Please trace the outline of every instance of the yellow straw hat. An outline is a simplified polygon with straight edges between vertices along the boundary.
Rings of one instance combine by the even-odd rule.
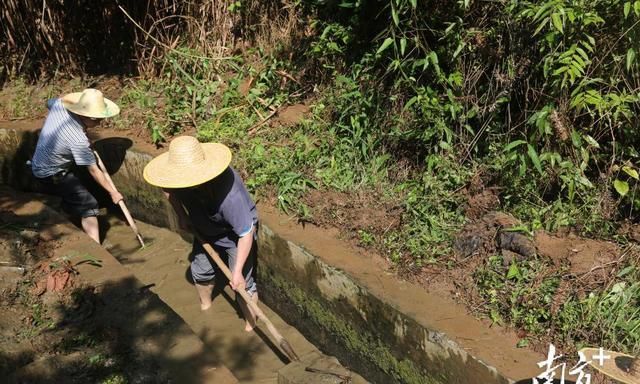
[[[150,184],[164,188],[185,188],[195,186],[210,180],[221,174],[229,166],[232,157],[230,149],[221,143],[206,143],[202,144],[193,136],[179,136],[172,140],[169,147],[169,151],[158,156],[149,162],[144,168],[143,177]]]
[[[103,96],[102,92],[96,89],[86,89],[81,92],[70,93],[62,97],[62,103],[67,110],[79,115],[94,118],[105,118],[112,117],[118,114],[120,110],[116,104]]]
[[[596,359],[590,359],[590,357],[600,355],[600,348],[584,348],[579,351],[582,352],[589,362],[590,366],[611,378],[625,384],[640,384],[640,361],[635,357],[621,353],[612,351],[603,351],[607,358],[602,360]]]

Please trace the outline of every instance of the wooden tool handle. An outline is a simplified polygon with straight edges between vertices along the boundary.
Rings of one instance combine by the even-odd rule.
[[[135,222],[123,200],[121,200],[117,203],[123,212],[128,223],[134,232],[136,236],[142,247],[146,247],[145,246],[144,242]],[[102,172],[105,178],[111,187],[115,190],[117,189],[103,163],[98,153],[94,150],[94,154],[96,158],[98,166]]]
[[[244,289],[241,289],[236,291],[251,308],[258,318],[266,324],[267,328],[278,344],[285,353],[290,359],[292,361],[299,361],[299,358],[290,345],[278,331],[273,324],[259,307],[252,301],[250,297]],[[210,244],[204,242],[198,234],[195,235],[198,241],[202,244],[204,248],[210,255],[218,266],[229,280],[233,278],[230,270]]]
[[[121,200],[117,203],[123,212],[128,223],[134,232],[136,236],[142,247],[146,246],[145,245],[144,242],[135,222],[123,200]]]
[[[232,275],[230,270],[210,244],[204,242],[198,235],[197,237],[205,249],[210,255],[218,266],[223,272],[227,278],[231,281]],[[267,317],[259,307],[252,301],[250,297],[244,289],[236,291],[247,303],[259,318],[265,322],[268,327],[270,323],[272,327],[273,326]],[[278,334],[279,338],[283,337],[274,328],[276,334]]]

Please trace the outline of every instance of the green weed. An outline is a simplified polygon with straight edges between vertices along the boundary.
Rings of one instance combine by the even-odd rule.
[[[561,336],[568,341],[577,340],[579,347],[583,345],[603,345],[610,349],[617,350],[636,355],[640,352],[640,306],[640,284],[633,282],[622,281],[614,284],[608,289],[598,292],[592,292],[584,299],[573,298],[565,303],[558,315],[556,325]]]
[[[100,366],[104,365],[104,364],[107,359],[107,357],[100,353],[98,353],[89,357],[88,362],[91,366]]]
[[[499,324],[515,326],[523,329],[532,335],[539,336],[546,333],[552,321],[551,305],[555,293],[559,285],[560,277],[558,273],[550,273],[547,265],[540,260],[513,261],[509,266],[504,266],[502,256],[491,256],[485,265],[476,271],[473,277],[481,296],[485,301],[485,312],[493,321]]]
[[[368,247],[374,245],[375,241],[375,235],[365,230],[358,230],[358,234],[360,242],[363,246]]]
[[[95,336],[87,332],[84,331],[70,338],[65,338],[59,346],[63,351],[70,351],[74,350],[78,348],[91,348],[96,346],[99,342]]]
[[[3,109],[5,109],[4,113],[11,119],[20,119],[27,118],[31,112],[32,108],[31,100],[32,88],[24,78],[18,78],[6,87],[11,93],[6,96],[7,100],[3,102]]]
[[[129,382],[128,381],[124,375],[120,374],[111,374],[110,376],[102,381],[101,380],[101,384],[126,384]]]
[[[429,169],[424,172],[419,180],[409,180],[395,186],[395,193],[403,197],[403,201],[405,205],[403,220],[404,226],[395,233],[390,235],[392,240],[387,242],[398,255],[404,254],[408,256],[410,261],[420,265],[437,261],[438,257],[446,255],[450,252],[450,240],[455,232],[460,229],[464,221],[464,216],[461,210],[462,197],[452,193],[465,184],[472,171],[456,165],[452,158],[446,156],[432,155],[429,159]]]

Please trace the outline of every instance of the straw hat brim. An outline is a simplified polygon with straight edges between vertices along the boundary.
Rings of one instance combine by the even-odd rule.
[[[605,351],[606,355],[610,356],[610,359],[605,359],[602,365],[600,365],[600,361],[591,361],[590,366],[611,378],[625,384],[640,384],[640,375],[632,372],[626,372],[617,366],[615,360],[616,357],[627,357],[633,359],[637,359],[633,356],[613,351]],[[579,351],[585,354],[588,361],[590,356],[599,354],[599,348],[584,348]],[[636,363],[640,364],[640,360]],[[640,370],[640,367],[636,368]]]
[[[67,110],[79,115],[92,118],[107,118],[115,116],[119,114],[120,110],[117,104],[107,98],[103,98],[106,105],[105,111],[96,112],[88,111],[82,108],[78,105],[82,92],[75,92],[63,96],[62,101],[63,105]]]
[[[205,159],[200,163],[180,166],[170,162],[169,152],[164,153],[151,160],[145,167],[143,173],[143,177],[149,184],[163,188],[186,188],[202,184],[214,178],[219,175],[228,167],[231,162],[232,156],[230,149],[224,145],[219,143],[201,143]]]

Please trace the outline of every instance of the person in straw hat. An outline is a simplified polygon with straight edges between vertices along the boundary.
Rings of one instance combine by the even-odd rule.
[[[85,130],[98,126],[105,118],[113,117],[119,113],[119,108],[116,104],[104,97],[100,91],[95,89],[85,89],[84,91],[68,94],[60,98],[48,100],[49,111],[40,134],[31,164],[33,175],[45,185],[47,189],[62,198],[63,207],[71,216],[79,217],[82,229],[95,241],[99,243],[98,202],[73,172],[73,166],[87,167],[88,172],[97,183],[109,193],[112,201],[116,204],[123,199],[122,195],[110,185],[98,166]]]
[[[243,288],[256,304],[258,300],[257,286],[253,275],[256,261],[256,241],[258,219],[256,206],[237,172],[230,165],[232,155],[228,147],[219,143],[200,143],[196,138],[189,136],[179,136],[171,141],[168,152],[162,154],[153,159],[144,169],[143,174],[145,180],[152,185],[161,187],[176,212],[181,230],[192,230],[213,247],[218,254],[226,260],[232,275],[230,285],[236,292]],[[194,239],[192,250],[190,256],[190,270],[203,311],[211,307],[215,277],[218,268],[198,240]],[[245,330],[250,332],[255,326],[256,316],[238,294],[237,298],[246,321]]]

